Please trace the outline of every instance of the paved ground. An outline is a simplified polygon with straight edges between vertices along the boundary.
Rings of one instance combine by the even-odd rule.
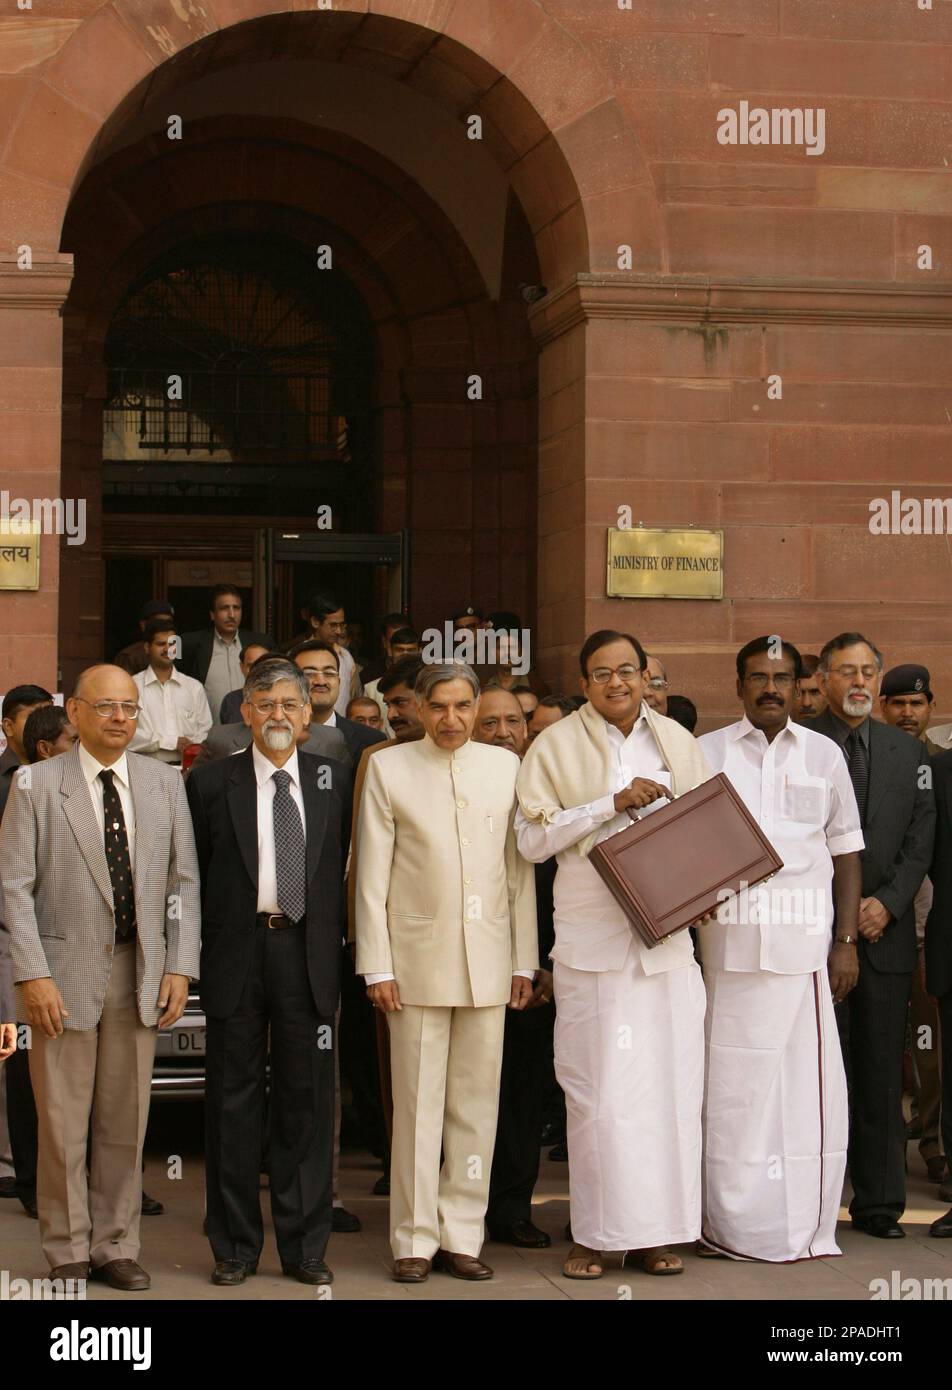
[[[566,1281],[559,1272],[567,1249],[562,1232],[568,1217],[567,1165],[544,1161],[535,1201],[534,1220],[554,1238],[550,1250],[524,1253],[489,1243],[482,1252],[497,1273],[493,1282],[473,1286],[438,1274],[421,1287],[398,1285],[389,1280],[390,1255],[387,1237],[387,1200],[370,1194],[381,1169],[369,1155],[350,1152],[343,1157],[342,1192],[345,1205],[363,1220],[361,1234],[333,1236],[327,1257],[335,1275],[333,1298],[368,1300],[603,1300],[629,1297],[635,1300],[868,1300],[870,1281],[898,1269],[900,1278],[952,1279],[952,1240],[929,1240],[928,1225],[946,1208],[929,1182],[914,1144],[909,1145],[909,1204],[904,1221],[907,1240],[887,1243],[854,1233],[847,1224],[839,1227],[843,1257],[789,1266],[756,1265],[724,1261],[700,1261],[686,1248],[684,1276],[659,1279],[621,1268],[617,1260],[602,1280],[589,1283]],[[202,1231],[203,1173],[197,1125],[201,1107],[156,1107],[147,1152],[146,1188],[166,1204],[165,1216],[143,1219],[143,1263],[154,1278],[151,1293],[136,1299],[217,1299],[224,1294],[208,1282],[212,1259]],[[0,1201],[0,1260],[13,1276],[38,1277],[47,1272],[38,1247],[36,1226],[13,1200]],[[267,1192],[263,1192],[267,1234],[259,1275],[226,1295],[231,1300],[314,1299],[316,1292],[282,1277],[267,1214]],[[182,1178],[169,1181],[164,1156],[178,1151],[182,1156]],[[129,1298],[98,1285],[89,1285],[89,1299]],[[173,1111],[190,1110],[184,1120]]]

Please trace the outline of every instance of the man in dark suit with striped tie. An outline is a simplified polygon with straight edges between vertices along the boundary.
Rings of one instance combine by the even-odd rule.
[[[298,740],[310,719],[308,681],[290,661],[277,659],[256,663],[246,679],[242,712],[254,735],[251,749],[193,769],[187,788],[202,879],[202,1001],[206,1015],[206,1165],[207,1231],[216,1262],[211,1281],[222,1286],[235,1286],[256,1272],[263,1242],[259,1182],[266,1068],[270,1048],[270,1194],[278,1251],[284,1274],[308,1284],[329,1284],[333,1277],[323,1258],[331,1229],[335,1083],[334,1018],[338,1003],[343,917],[344,848],[350,836],[351,776],[342,764],[298,751]]]
[[[853,1227],[878,1238],[901,1238],[905,1233],[899,1224],[905,1205],[905,1123],[902,1111],[902,1071],[906,1022],[912,977],[918,960],[913,902],[931,861],[935,826],[935,807],[928,758],[917,738],[869,717],[878,694],[883,662],[880,652],[861,633],[834,636],[822,649],[818,674],[829,706],[810,726],[838,743],[848,764],[860,814],[864,840],[858,950],[860,980],[843,1007],[848,1008],[848,1069],[851,1085],[850,1176],[854,1191],[850,1211]]]

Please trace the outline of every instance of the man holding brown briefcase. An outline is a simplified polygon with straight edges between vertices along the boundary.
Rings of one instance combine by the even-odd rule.
[[[684,930],[650,950],[635,938],[628,920],[587,858],[592,847],[629,824],[628,808],[639,810],[696,787],[712,775],[696,742],[686,729],[643,704],[645,654],[637,639],[617,631],[600,631],[588,637],[580,653],[581,688],[589,703],[544,731],[530,746],[518,778],[517,843],[521,853],[533,863],[556,855],[554,981],[557,1015],[555,1037],[556,1074],[566,1096],[573,1245],[563,1271],[570,1278],[598,1278],[603,1271],[601,1251],[629,1250],[647,1273],[681,1273],[681,1260],[665,1247],[694,1240],[700,1233],[701,1124],[705,996],[689,933]]]

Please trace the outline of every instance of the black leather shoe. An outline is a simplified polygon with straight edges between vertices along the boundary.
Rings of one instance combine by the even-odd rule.
[[[376,1196],[384,1196],[389,1197],[391,1190],[391,1181],[389,1173],[385,1173],[375,1183],[372,1190],[372,1194]]]
[[[256,1274],[257,1270],[257,1263],[250,1263],[235,1259],[217,1261],[211,1276],[211,1282],[216,1285],[225,1286],[235,1286],[244,1282],[247,1278]]]
[[[549,1235],[537,1227],[530,1220],[518,1220],[507,1226],[489,1227],[491,1239],[495,1242],[509,1244],[520,1248],[533,1249],[548,1248],[552,1243]]]
[[[5,1198],[16,1198],[18,1195],[16,1188],[16,1179],[12,1176],[0,1177],[0,1199]]]
[[[952,1202],[952,1177],[947,1177],[940,1187],[938,1194],[940,1200]]]
[[[946,1214],[935,1221],[930,1228],[930,1236],[936,1238],[952,1238],[952,1209],[946,1213]]]
[[[896,1239],[905,1237],[905,1232],[895,1219],[885,1214],[877,1214],[869,1217],[852,1216],[852,1224],[855,1229],[874,1237],[886,1239]]]
[[[550,1149],[548,1153],[548,1157],[550,1161],[561,1162],[568,1162],[568,1156],[567,1143],[561,1142]]]
[[[333,1282],[333,1273],[323,1260],[307,1259],[296,1265],[282,1265],[283,1272],[286,1276],[294,1278],[305,1284],[314,1285],[327,1285]]]
[[[152,1198],[143,1190],[141,1200],[141,1215],[154,1216],[163,1214],[165,1209],[163,1204],[159,1200]]]
[[[360,1232],[362,1228],[360,1219],[352,1213],[341,1207],[333,1207],[332,1212],[332,1232],[337,1233],[355,1233]]]

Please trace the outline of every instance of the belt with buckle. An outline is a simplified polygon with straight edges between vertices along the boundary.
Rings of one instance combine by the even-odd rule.
[[[283,929],[297,926],[298,924],[282,913],[258,913],[256,919],[258,923],[263,925],[269,929]]]

